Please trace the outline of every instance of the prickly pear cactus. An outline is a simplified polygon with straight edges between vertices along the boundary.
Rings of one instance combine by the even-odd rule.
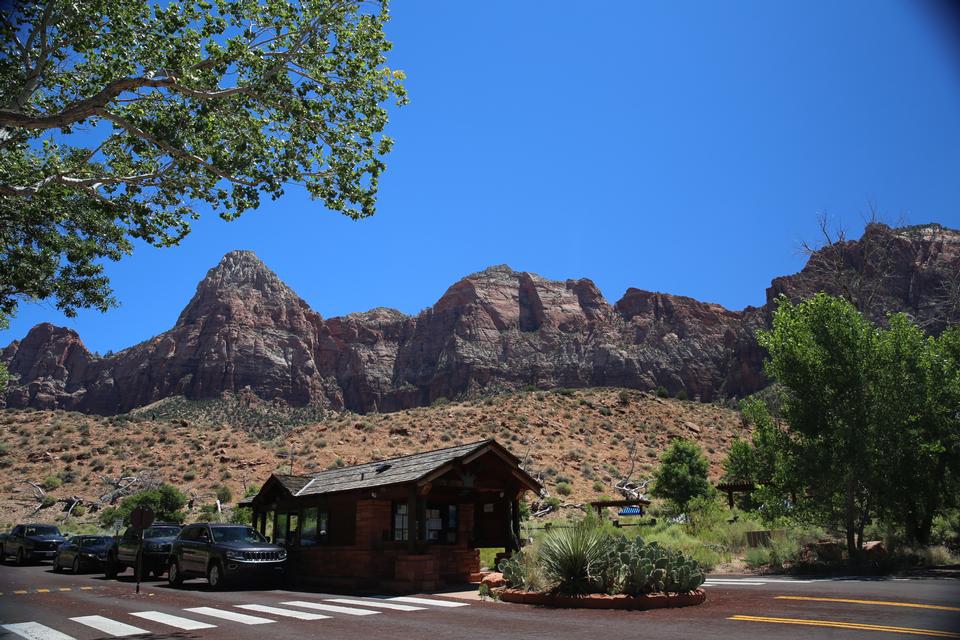
[[[525,573],[523,563],[523,552],[517,552],[509,558],[501,560],[497,567],[499,571],[503,574],[504,578],[509,585],[514,588],[520,589],[525,586]]]

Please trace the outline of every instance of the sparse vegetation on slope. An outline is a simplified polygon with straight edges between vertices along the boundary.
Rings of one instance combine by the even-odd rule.
[[[318,413],[312,418],[305,410],[232,398],[214,401],[167,400],[122,416],[104,417],[58,411],[5,410],[0,415],[0,453],[5,479],[0,486],[0,524],[31,514],[38,505],[28,481],[39,483],[54,476],[61,484],[46,493],[56,499],[76,497],[94,501],[115,487],[103,481],[141,475],[177,486],[188,495],[188,518],[195,517],[220,495],[244,496],[249,486],[259,484],[274,471],[302,473],[433,449],[491,437],[499,440],[525,461],[526,469],[541,477],[551,496],[569,504],[615,495],[614,482],[630,468],[629,444],[637,442],[634,479],[651,475],[661,451],[677,436],[698,440],[711,463],[711,478],[720,474],[720,461],[735,435],[743,431],[739,413],[721,406],[659,398],[636,390],[598,389],[517,392],[466,402],[456,402],[386,414]],[[53,505],[37,514],[38,519],[55,520],[64,515]],[[81,521],[96,521],[97,514],[88,508]]]

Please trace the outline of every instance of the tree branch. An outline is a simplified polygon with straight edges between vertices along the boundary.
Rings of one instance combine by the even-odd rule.
[[[256,187],[257,183],[235,176],[219,168],[200,157],[166,143],[121,117],[99,108],[94,115],[98,115],[131,134],[150,143],[174,157],[190,161],[201,166],[217,176],[234,183],[252,187]]]
[[[195,89],[182,84],[174,77],[157,78],[137,77],[126,77],[109,83],[103,90],[88,98],[74,102],[57,113],[37,115],[26,114],[16,110],[0,110],[0,127],[9,127],[32,130],[43,130],[66,127],[94,116],[121,94],[141,88],[164,88],[189,97],[206,100],[219,99],[238,94],[255,95],[249,87],[235,87],[224,89]]]

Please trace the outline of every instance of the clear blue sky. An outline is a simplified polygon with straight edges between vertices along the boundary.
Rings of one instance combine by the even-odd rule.
[[[93,351],[118,350],[170,328],[206,271],[231,249],[252,249],[325,318],[385,305],[413,314],[434,303],[448,286],[464,275],[501,262],[554,279],[591,277],[612,303],[630,286],[686,295],[736,308],[762,303],[771,278],[800,269],[799,242],[816,238],[816,216],[820,211],[858,235],[872,202],[888,220],[960,227],[960,50],[929,5],[915,1],[772,2],[628,1],[613,3],[395,0],[388,32],[395,45],[390,64],[407,72],[411,104],[394,112],[389,131],[398,142],[388,161],[377,217],[356,223],[326,210],[296,191],[230,224],[207,215],[179,248],[143,248],[107,269],[122,306],[105,314],[89,311],[67,320],[50,305],[24,305],[0,344],[23,336],[33,324],[46,321],[73,327]]]

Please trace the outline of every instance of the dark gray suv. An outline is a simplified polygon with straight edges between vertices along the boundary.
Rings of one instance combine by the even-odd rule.
[[[169,561],[168,580],[171,585],[178,586],[186,579],[206,577],[211,588],[218,589],[234,581],[249,580],[258,583],[278,581],[282,579],[287,553],[284,548],[270,543],[257,531],[250,526],[231,524],[201,523],[185,526],[173,544]]]

